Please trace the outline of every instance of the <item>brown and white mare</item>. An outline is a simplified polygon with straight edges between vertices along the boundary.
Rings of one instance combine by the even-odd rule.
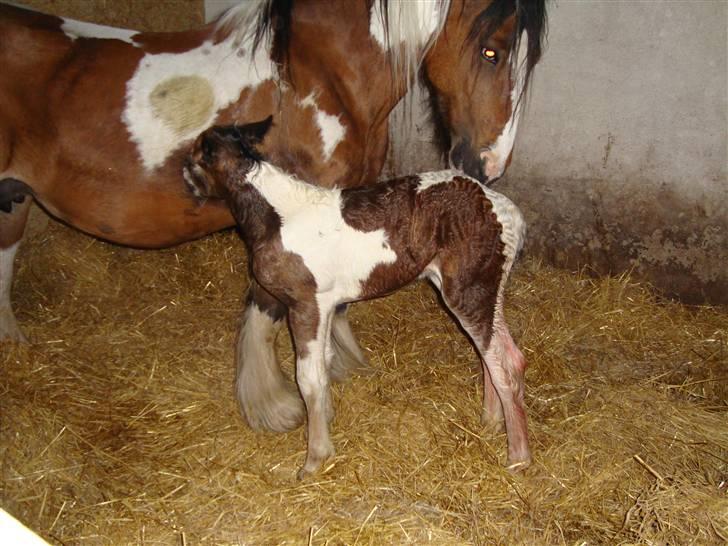
[[[435,115],[446,129],[451,163],[484,182],[501,176],[509,161],[520,111],[520,96],[539,57],[545,25],[545,0],[439,0],[424,2],[357,0],[342,2],[254,0],[242,2],[211,25],[183,33],[138,33],[76,22],[0,4],[0,279],[0,338],[23,339],[11,309],[10,294],[14,257],[23,234],[30,203],[29,196],[55,218],[104,240],[145,249],[178,244],[235,224],[223,202],[211,199],[200,205],[180,185],[184,157],[196,134],[214,124],[241,123],[273,114],[275,123],[262,151],[277,165],[305,180],[326,186],[358,186],[376,182],[386,157],[389,114],[419,72],[432,94]],[[299,393],[280,371],[272,344],[286,314],[286,307],[253,284],[237,346],[237,394],[243,412],[251,426],[283,431],[301,424],[305,411]],[[338,376],[364,361],[342,311],[333,324]]]
[[[497,396],[484,395],[483,420],[499,424],[503,418],[508,440],[508,464],[511,469],[524,469],[531,462],[523,397],[526,361],[511,337],[504,317],[504,287],[525,236],[525,224],[519,210],[511,201],[457,170],[422,173],[361,188],[323,188],[302,182],[265,160],[258,149],[272,123],[270,117],[259,123],[209,128],[197,139],[184,172],[190,192],[202,199],[212,196],[225,199],[235,217],[249,253],[252,273],[261,286],[287,305],[296,354],[296,380],[307,410],[308,440],[307,458],[298,478],[316,471],[335,451],[328,431],[334,412],[328,384],[333,357],[331,337],[333,319],[337,305],[384,296],[421,277],[429,278],[442,295],[442,299],[472,340],[482,362],[483,376],[491,379]]]

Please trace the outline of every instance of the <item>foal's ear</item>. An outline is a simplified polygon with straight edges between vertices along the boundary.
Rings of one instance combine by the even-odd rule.
[[[202,157],[204,161],[211,164],[214,159],[215,152],[217,148],[217,142],[214,138],[213,133],[209,131],[205,131],[200,137],[200,148],[202,152]]]
[[[261,121],[251,123],[240,126],[238,126],[238,130],[241,136],[241,138],[245,143],[254,145],[261,143],[272,125],[273,116],[269,115],[268,117]]]

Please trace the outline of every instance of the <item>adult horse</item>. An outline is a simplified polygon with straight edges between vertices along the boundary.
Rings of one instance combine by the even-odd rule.
[[[92,235],[119,244],[155,249],[190,240],[235,224],[223,202],[211,200],[201,206],[190,198],[181,182],[182,163],[193,138],[206,126],[261,119],[273,113],[274,125],[263,150],[272,162],[306,180],[325,186],[350,187],[375,182],[384,163],[388,142],[388,116],[419,72],[431,91],[436,115],[448,132],[450,163],[486,183],[500,176],[509,162],[520,111],[520,99],[540,55],[545,23],[545,0],[445,0],[406,2],[361,0],[348,2],[258,0],[241,3],[208,27],[181,33],[139,33],[80,23],[0,4],[0,210],[0,280],[0,337],[23,339],[9,304],[14,257],[29,213],[30,196],[53,216]],[[251,426],[285,431],[301,423],[304,414],[302,400],[275,360],[272,342],[286,314],[285,307],[253,283],[237,347],[237,393],[243,412]],[[342,312],[335,319],[334,331],[339,377],[364,360]],[[496,397],[489,377],[484,376],[486,396]]]

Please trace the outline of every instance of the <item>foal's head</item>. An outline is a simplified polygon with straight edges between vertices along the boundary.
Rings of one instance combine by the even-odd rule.
[[[214,198],[225,198],[231,185],[244,184],[248,174],[263,158],[257,147],[262,141],[272,124],[272,115],[264,120],[244,125],[216,126],[206,130],[198,136],[185,163],[184,178],[190,192],[199,199]]]

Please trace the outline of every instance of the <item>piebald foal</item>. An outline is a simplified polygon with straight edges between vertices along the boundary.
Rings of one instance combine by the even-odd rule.
[[[525,410],[523,406],[525,359],[510,336],[503,314],[503,292],[507,277],[525,236],[525,224],[517,207],[507,198],[484,187],[472,178],[451,170],[406,177],[365,188],[353,189],[325,189],[304,183],[263,160],[256,148],[271,125],[271,117],[255,124],[211,128],[198,137],[184,170],[188,188],[199,198],[223,198],[230,207],[250,253],[252,274],[266,290],[287,305],[296,352],[296,379],[308,412],[308,455],[299,477],[315,472],[334,451],[327,426],[334,415],[329,390],[329,368],[332,356],[331,337],[332,317],[338,304],[386,295],[422,276],[431,280],[443,296],[443,300],[472,339],[483,364],[484,392],[483,420],[499,423],[504,416],[508,442],[508,464],[517,469],[530,464]]]

